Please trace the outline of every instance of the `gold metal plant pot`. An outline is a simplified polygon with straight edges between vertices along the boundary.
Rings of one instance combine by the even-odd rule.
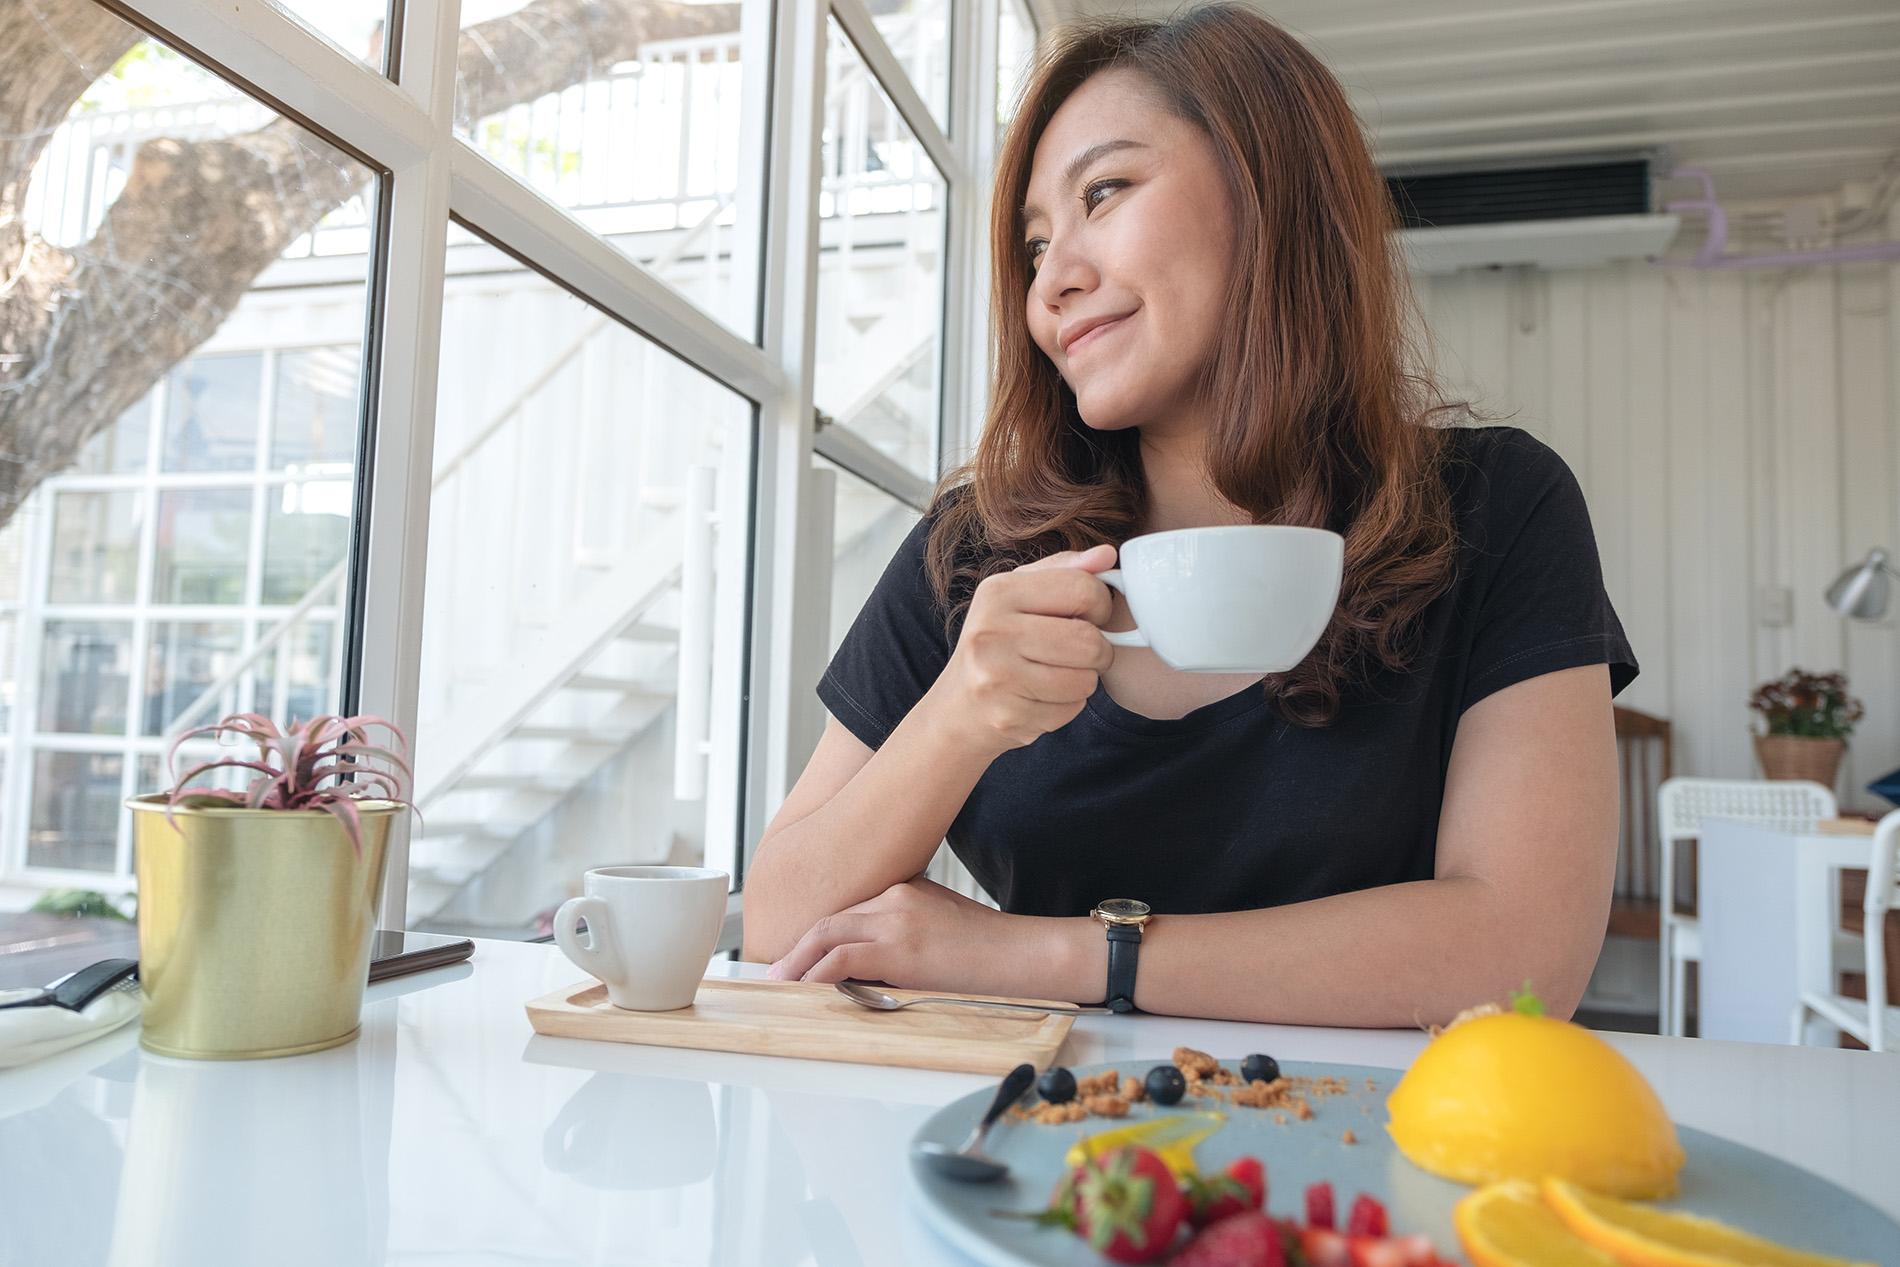
[[[402,805],[377,799],[360,802],[362,846],[359,857],[340,822],[326,812],[179,808],[168,823],[163,794],[131,798],[137,859],[140,978],[144,999],[142,1047],[165,1056],[211,1059],[245,1059],[299,1054],[339,1045],[357,1036],[391,824]]]

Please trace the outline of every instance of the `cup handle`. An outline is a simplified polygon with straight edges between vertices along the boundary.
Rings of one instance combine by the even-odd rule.
[[[621,975],[617,949],[612,940],[609,908],[601,898],[590,896],[570,898],[557,910],[552,922],[553,935],[558,948],[579,967],[605,982]],[[584,919],[588,922],[589,944],[580,941],[577,924]]]
[[[1137,628],[1129,631],[1119,632],[1103,631],[1103,636],[1112,646],[1145,647],[1150,645],[1145,635]],[[1099,580],[1122,592],[1125,597],[1127,593],[1121,569],[1110,569],[1095,575]]]

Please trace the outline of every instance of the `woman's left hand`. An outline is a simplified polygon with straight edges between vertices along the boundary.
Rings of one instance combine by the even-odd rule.
[[[1027,942],[1047,939],[1049,921],[1008,915],[921,877],[891,887],[875,897],[820,920],[768,972],[772,979],[835,983],[849,978],[883,982],[900,988],[1047,997],[1015,978],[1038,961]]]

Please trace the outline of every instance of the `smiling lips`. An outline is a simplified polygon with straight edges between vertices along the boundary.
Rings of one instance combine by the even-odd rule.
[[[1131,313],[1124,313],[1080,320],[1058,334],[1058,344],[1065,356],[1073,355],[1078,345],[1091,341],[1092,336],[1116,326]]]

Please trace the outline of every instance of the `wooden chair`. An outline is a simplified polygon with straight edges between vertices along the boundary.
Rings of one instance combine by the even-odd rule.
[[[1608,928],[1609,935],[1656,941],[1660,939],[1659,864],[1661,846],[1655,814],[1657,788],[1673,775],[1672,727],[1670,721],[1629,708],[1615,707],[1614,720],[1618,751],[1621,810],[1616,881]]]

